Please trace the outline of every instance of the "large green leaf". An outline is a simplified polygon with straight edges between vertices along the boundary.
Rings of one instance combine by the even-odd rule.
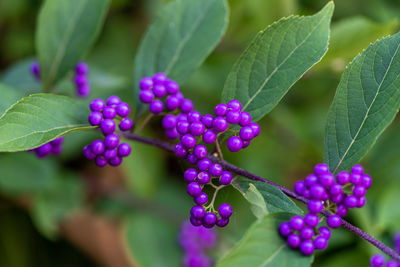
[[[279,224],[284,221],[288,221],[293,214],[285,213],[273,213],[265,216],[255,222],[248,230],[241,240],[230,252],[217,262],[216,267],[257,266],[290,267],[303,267],[310,266],[314,258],[304,256],[297,250],[290,249],[283,238],[279,236],[278,230]]]
[[[168,224],[164,221],[152,216],[143,214],[135,214],[130,216],[125,225],[124,238],[127,249],[141,266],[164,267],[173,267],[180,266],[181,258],[181,250],[177,242],[178,229]]]
[[[326,131],[324,153],[324,161],[335,171],[348,168],[359,161],[372,146],[383,131],[392,121],[397,113],[400,105],[400,33],[393,36],[382,39],[371,45],[351,62],[347,67],[342,76],[334,99],[329,112]]]
[[[238,99],[243,105],[243,109],[251,114],[254,120],[259,120],[272,109],[273,109],[296,81],[301,78],[304,73],[320,60],[327,50],[329,37],[329,26],[334,7],[333,2],[330,2],[318,13],[312,16],[299,17],[295,16],[284,18],[266,28],[265,30],[259,33],[234,65],[226,81],[222,94],[222,100],[226,102],[232,99]]]
[[[15,89],[0,83],[0,90],[1,94],[0,101],[0,116],[13,104],[23,97],[22,93],[19,91],[15,90]]]
[[[0,81],[5,84],[15,89],[24,94],[20,98],[27,96],[34,93],[39,93],[41,89],[40,82],[36,80],[30,71],[30,67],[34,60],[30,58],[24,59],[13,64],[8,68],[5,71],[1,77]]]
[[[235,187],[239,190],[248,201],[251,205],[252,211],[257,218],[263,217],[265,215],[269,213],[283,212],[287,212],[299,214],[303,213],[301,209],[297,207],[297,205],[280,190],[272,185],[258,181],[252,181],[244,178],[240,178],[236,180],[237,184]]]
[[[27,150],[40,146],[56,138],[64,135],[72,131],[89,129],[92,127],[88,124],[87,119],[89,112],[89,108],[73,99],[68,97],[50,94],[34,94],[19,101],[8,109],[0,118],[0,152],[13,152]]]
[[[137,99],[139,90],[138,86],[139,82],[142,77],[152,75],[157,72],[164,72],[171,78],[180,83],[184,81],[195,68],[199,66],[214,48],[217,44],[225,31],[228,23],[228,6],[226,0],[176,0],[163,8],[154,22],[149,28],[142,40],[135,61],[134,71],[135,91],[135,98]]]
[[[70,70],[74,67],[74,66],[85,54],[90,48],[94,42],[102,26],[110,0],[46,0],[43,5],[39,15],[37,27],[36,40],[36,47],[38,54],[41,70],[41,75],[45,88],[49,89]]]

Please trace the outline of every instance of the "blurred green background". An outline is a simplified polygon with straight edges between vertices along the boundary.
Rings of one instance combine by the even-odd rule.
[[[257,174],[289,187],[297,180],[305,177],[314,164],[321,161],[326,116],[341,74],[346,64],[373,41],[399,30],[400,2],[393,0],[337,0],[335,5],[329,50],[323,60],[294,85],[280,105],[261,121],[262,133],[248,149],[234,155],[226,153],[227,160]],[[184,164],[162,151],[139,144],[133,144],[133,154],[120,168],[101,174],[89,163],[82,161],[79,151],[84,144],[93,139],[93,133],[73,134],[66,138],[64,153],[60,158],[44,162],[34,161],[43,168],[57,168],[50,176],[73,170],[74,179],[85,182],[77,185],[86,192],[75,208],[94,211],[119,223],[124,232],[127,248],[144,266],[152,266],[147,258],[163,256],[165,252],[155,250],[148,256],[142,255],[140,240],[146,240],[145,235],[154,233],[152,226],[163,231],[154,242],[176,242],[172,238],[178,230],[179,220],[185,218],[190,206],[190,199],[186,196],[182,176]],[[1,181],[0,190],[3,195],[0,199],[0,266],[19,267],[42,266],[98,266],[93,259],[60,236],[54,233],[53,217],[48,214],[47,202],[34,202],[34,211],[29,213],[14,199],[32,195],[29,189],[20,191]],[[185,94],[194,100],[196,107],[203,113],[210,112],[218,101],[226,77],[232,65],[257,32],[282,17],[292,14],[308,15],[316,12],[327,2],[312,0],[229,0],[231,10],[229,27],[226,35],[208,59],[187,81],[182,87]],[[94,95],[103,96],[117,93],[132,103],[132,83],[133,61],[140,38],[161,7],[168,1],[156,0],[113,0],[103,29],[95,46],[85,59],[90,64]],[[398,117],[382,136],[363,162],[367,171],[374,178],[374,184],[368,193],[368,203],[364,209],[350,212],[349,220],[391,246],[391,235],[400,229],[400,179],[400,122]],[[0,0],[0,81],[18,87],[28,87],[34,91],[36,85],[28,71],[29,62],[35,57],[34,37],[35,24],[41,2],[37,0]],[[317,256],[313,266],[367,266],[369,256],[376,252],[373,247],[346,231],[335,230],[334,237],[326,251]],[[238,240],[254,218],[240,194],[234,188],[223,190],[218,201],[232,201],[235,213],[229,228],[220,231],[221,241],[215,255],[224,253]],[[118,180],[120,176],[131,195],[129,199],[130,206],[106,197],[93,196],[92,176]],[[159,216],[156,207],[177,216],[161,216],[162,225],[153,225],[152,216]],[[155,120],[145,134],[163,138],[158,129],[159,121]],[[0,175],[18,176],[18,169],[13,174],[2,169]],[[67,81],[60,91],[67,91],[73,86]],[[171,254],[177,258],[170,262],[179,262],[180,253]],[[5,167],[4,158],[0,158],[0,167]],[[38,181],[27,181],[33,184]]]

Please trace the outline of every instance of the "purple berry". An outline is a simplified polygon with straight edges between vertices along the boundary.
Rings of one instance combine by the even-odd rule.
[[[303,195],[306,199],[310,199],[311,197],[311,195],[310,190],[306,189],[306,191],[305,189]]]
[[[300,239],[299,235],[295,234],[290,234],[287,239],[287,240],[288,245],[292,248],[296,248],[299,247],[300,243],[301,243],[301,239]]]
[[[174,140],[178,138],[179,137],[179,133],[177,132],[176,128],[171,128],[173,129],[166,129],[165,134],[168,139]]]
[[[192,111],[187,114],[187,120],[191,123],[197,122],[201,120],[201,116],[200,112],[196,111]]]
[[[319,220],[318,216],[314,214],[309,213],[305,215],[304,220],[307,225],[311,227],[315,227],[319,224]]]
[[[153,80],[149,77],[145,77],[141,79],[139,83],[139,87],[143,90],[148,90],[152,88],[153,86]]]
[[[91,111],[101,111],[105,106],[105,102],[101,99],[95,99],[91,101],[90,106]]]
[[[128,104],[124,102],[116,106],[116,111],[118,116],[123,117],[124,117],[128,116],[130,112],[130,108]]]
[[[214,114],[215,112],[216,116],[225,116],[228,110],[228,106],[225,104],[221,103],[221,104],[216,105],[214,109]]]
[[[102,156],[97,156],[95,160],[95,164],[99,167],[105,167],[107,164],[108,163],[106,159]]]
[[[224,218],[229,218],[232,214],[232,209],[231,205],[227,204],[228,203],[224,203],[219,206],[218,211],[219,215]]]
[[[227,144],[228,149],[232,152],[236,152],[243,148],[243,142],[240,138],[236,136],[233,136],[228,139]]]
[[[227,185],[231,183],[232,179],[232,174],[228,171],[223,171],[220,178],[220,183],[223,185]]]
[[[211,178],[210,177],[209,173],[205,171],[203,171],[199,173],[197,177],[197,180],[199,184],[205,184],[209,183]]]
[[[207,128],[212,128],[214,117],[210,114],[205,114],[201,119],[201,121],[205,126]]]
[[[372,179],[370,175],[366,174],[362,175],[362,186],[363,184],[365,188],[368,189],[372,184]]]
[[[329,173],[329,169],[328,165],[327,165],[323,163],[320,163],[316,164],[314,168],[314,172],[315,174],[320,175],[324,174]]]
[[[89,122],[92,126],[96,126],[100,125],[101,121],[102,123],[103,118],[102,114],[100,112],[96,111],[91,113],[90,112],[89,118]]]
[[[227,129],[228,125],[228,124],[225,118],[223,117],[216,117],[213,122],[213,127],[215,131],[219,132],[223,132]]]
[[[306,186],[310,188],[310,187],[318,182],[318,177],[316,175],[312,174],[311,174],[307,176],[305,180]]]
[[[337,207],[336,214],[340,216],[340,217],[344,217],[346,216],[348,212],[348,208],[344,205],[338,205]]]
[[[327,239],[325,237],[321,236],[317,236],[314,241],[314,245],[315,249],[322,250],[323,250],[327,247],[328,243]]]
[[[229,218],[221,218],[217,220],[216,225],[219,227],[224,227],[229,224]]]
[[[183,99],[180,104],[180,110],[183,111],[181,112],[186,114],[193,110],[194,106],[192,101],[189,99]]]
[[[198,160],[196,156],[193,154],[189,154],[186,159],[188,162],[188,163],[192,164],[196,164]]]
[[[196,197],[202,193],[202,189],[200,185],[196,182],[192,182],[188,184],[187,188],[187,192],[190,196],[195,197]]]
[[[75,68],[75,72],[78,74],[82,75],[86,75],[87,74],[89,69],[88,65],[84,62],[78,62]]]
[[[350,176],[351,183],[354,185],[360,185],[362,182],[362,175],[360,174],[354,173],[353,172]]]
[[[164,106],[162,101],[160,100],[155,100],[151,102],[149,106],[149,111],[154,114],[156,115],[161,113],[163,110]]]
[[[337,174],[336,178],[338,183],[342,185],[344,185],[350,182],[350,174],[346,171],[341,171]]]
[[[78,96],[78,97],[85,98],[89,96],[91,92],[91,87],[89,81],[87,83],[77,88],[76,92]]]
[[[93,153],[91,149],[91,146],[90,145],[86,145],[83,149],[82,152],[85,157],[90,160],[94,159],[96,156],[97,155]]]
[[[237,111],[241,111],[242,107],[240,102],[239,101],[234,99],[234,100],[229,101],[228,103],[228,107],[230,110]]]
[[[181,158],[185,158],[188,152],[186,148],[180,143],[179,143],[175,145],[174,151],[176,155],[177,156]]]
[[[394,260],[390,260],[386,262],[386,267],[399,267],[399,264]]]
[[[334,229],[340,227],[340,226],[342,222],[342,220],[340,216],[335,214],[331,215],[327,218],[327,225],[332,228]]]
[[[103,154],[104,158],[108,160],[109,160],[116,157],[118,154],[116,149],[107,149]]]
[[[308,240],[312,238],[314,234],[314,232],[313,228],[309,227],[304,227],[300,232],[300,237],[304,240]]]
[[[179,121],[176,128],[179,134],[183,135],[187,133],[188,133],[189,129],[190,123],[186,121]]]
[[[295,193],[301,196],[303,196],[305,189],[306,191],[306,186],[304,181],[297,181],[294,186],[294,189]]]
[[[61,154],[62,150],[62,145],[60,144],[56,145],[52,145],[52,149],[51,152],[53,155],[57,155]]]
[[[191,123],[189,129],[191,134],[195,136],[199,136],[203,135],[204,131],[205,131],[205,127],[203,123],[199,121],[198,121]]]
[[[207,158],[200,160],[197,164],[197,166],[200,171],[204,171],[208,170],[211,165],[211,160],[210,160]]]
[[[196,197],[195,196],[194,202],[198,205],[203,205],[207,203],[208,201],[208,197],[206,193],[202,192],[201,194]]]
[[[91,145],[91,150],[94,154],[98,155],[102,154],[105,150],[105,143],[103,141],[99,140],[94,140]]]
[[[111,134],[106,136],[104,142],[106,147],[110,149],[116,148],[118,145],[120,140],[119,139],[118,135],[114,134]]]
[[[202,220],[199,220],[192,217],[190,217],[190,221],[193,226],[201,226],[202,224]]]
[[[152,102],[154,98],[154,93],[150,90],[142,90],[139,94],[139,98],[142,103],[146,103],[147,104]]]
[[[104,135],[112,134],[115,130],[116,126],[114,121],[111,119],[105,119],[101,122],[100,127]]]
[[[103,109],[103,114],[104,118],[108,119],[112,119],[115,118],[117,113],[116,112],[115,108],[108,106]]]
[[[207,155],[207,149],[204,145],[200,144],[195,147],[193,152],[195,156],[199,159],[202,159],[206,157]]]
[[[330,173],[323,173],[325,174],[320,174],[319,179],[319,183],[325,187],[328,188],[334,184],[335,183],[335,179],[333,175]]]
[[[165,105],[168,110],[172,111],[178,108],[180,104],[181,101],[176,97],[174,96],[170,96],[166,98]]]
[[[326,194],[326,190],[325,189],[322,185],[318,184],[313,184],[310,189],[311,197],[314,199],[321,200],[323,199],[325,194]]]
[[[311,255],[314,251],[314,245],[312,241],[310,240],[306,240],[302,242],[301,242],[300,246],[300,250],[302,254],[307,256]]]
[[[111,96],[107,99],[106,104],[110,106],[114,105],[117,105],[121,103],[121,101],[119,97],[117,96]]]
[[[217,136],[215,132],[213,130],[209,129],[208,131],[207,129],[203,135],[203,142],[207,144],[211,144],[215,142],[217,138]]]
[[[35,61],[31,64],[30,69],[30,70],[33,75],[36,79],[36,80],[40,80],[40,66],[38,62],[36,61]]]
[[[357,201],[357,208],[360,208],[364,206],[366,202],[366,197],[363,196],[363,197],[358,198]]]
[[[239,124],[241,126],[246,126],[250,124],[251,122],[251,115],[247,112],[241,112],[241,118]]]
[[[130,155],[131,151],[131,148],[129,144],[125,143],[121,143],[118,147],[118,156],[122,157],[126,157]]]
[[[39,158],[43,158],[50,154],[52,150],[52,147],[50,143],[47,143],[41,146],[36,149],[36,154]]]
[[[152,78],[153,82],[156,84],[163,84],[167,81],[167,77],[164,73],[160,72],[155,74],[154,74]]]
[[[259,135],[260,131],[260,126],[256,123],[252,122],[254,123],[250,123],[248,126],[252,128],[254,136],[255,137]]]
[[[216,163],[214,164],[212,164],[209,168],[209,172],[212,177],[220,177],[222,175],[223,169],[221,165]]]
[[[119,129],[122,131],[127,131],[131,129],[133,125],[133,123],[131,119],[129,118],[124,118],[124,120],[123,118],[119,124]]]
[[[168,80],[165,82],[165,86],[167,90],[167,93],[170,95],[174,95],[178,93],[179,91],[179,87],[178,83],[173,80]]]
[[[155,97],[159,98],[163,98],[167,93],[167,91],[164,85],[156,84],[156,86],[155,84],[153,88],[153,92],[155,96]]]
[[[353,173],[356,174],[361,174],[359,175],[363,174],[364,171],[362,166],[358,164],[356,165],[354,165],[351,170],[352,175]]]
[[[336,184],[332,185],[329,191],[330,195],[337,195],[342,194],[342,186],[339,184]]]
[[[81,87],[85,85],[88,81],[86,75],[75,75],[74,80],[74,82],[77,87]]]
[[[338,204],[342,203],[342,202],[345,198],[347,195],[343,193],[341,194],[335,195],[331,195],[331,197],[330,198],[332,202]]]
[[[204,216],[203,221],[203,226],[207,228],[212,228],[215,224],[217,220],[217,218],[215,214],[211,212],[207,212]]]
[[[242,128],[241,129],[239,133],[239,135],[242,140],[246,140],[246,141],[250,140],[255,137],[254,136],[252,128],[248,126],[246,126]]]
[[[190,134],[186,134],[181,137],[181,139],[182,145],[186,147],[187,148],[192,148],[196,146],[196,138]]]
[[[241,119],[241,115],[240,111],[228,111],[226,114],[226,118],[228,123],[233,124],[237,124],[239,123]]]
[[[316,214],[320,212],[324,209],[324,205],[322,201],[320,200],[310,200],[307,205],[307,207],[310,213]]]
[[[323,226],[319,228],[318,231],[322,237],[323,236],[325,239],[329,240],[330,236],[331,236],[331,232],[330,229],[324,226]]]
[[[373,267],[380,267],[384,265],[385,261],[385,260],[384,256],[380,255],[381,254],[377,254],[372,257],[371,256],[370,262],[370,266]]]
[[[162,122],[162,126],[166,129],[170,129],[176,127],[177,123],[177,119],[176,116],[169,114],[170,115],[166,115],[163,119]]]
[[[364,186],[360,185],[356,186],[355,186],[353,190],[353,195],[358,198],[365,196],[366,192],[366,190]]]
[[[202,219],[204,217],[205,213],[205,209],[201,206],[193,206],[190,211],[191,216],[194,218],[198,219]]]
[[[281,236],[285,237],[289,235],[290,233],[291,235],[291,228],[289,223],[287,222],[283,222],[279,227],[279,232]]]
[[[298,231],[302,229],[304,227],[305,221],[304,223],[304,218],[298,215],[293,216],[290,220],[290,225],[293,230],[298,230]]]
[[[351,208],[355,208],[357,205],[358,201],[356,197],[352,195],[345,197],[344,204],[347,206],[345,207]]]

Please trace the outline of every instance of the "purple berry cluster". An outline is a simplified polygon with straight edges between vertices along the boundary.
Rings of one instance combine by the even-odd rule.
[[[382,266],[391,267],[400,267],[400,264],[394,260],[390,260],[386,261],[384,256],[379,254],[375,254],[377,255],[372,256],[370,260],[370,266],[373,267],[384,267]]]
[[[362,165],[353,165],[350,173],[346,171],[341,171],[335,176],[329,170],[329,168],[326,164],[320,163],[314,167],[314,173],[307,176],[305,180],[297,181],[294,187],[294,191],[299,195],[304,197],[309,200],[307,206],[309,213],[315,215],[325,210],[333,213],[327,219],[327,225],[333,229],[340,227],[342,223],[342,218],[346,216],[350,208],[360,208],[364,206],[366,202],[365,194],[372,183],[372,178],[367,174],[365,174]],[[301,239],[304,239],[300,232],[295,234]],[[303,254],[310,255],[304,252],[299,243],[300,249]],[[295,228],[291,230],[301,231]]]
[[[43,158],[51,154],[54,155],[58,155],[61,153],[62,149],[62,144],[64,137],[59,137],[50,142],[47,143],[41,146],[31,150],[28,151],[33,152],[35,152],[38,158]]]
[[[84,98],[88,96],[90,96],[89,95],[91,91],[90,81],[88,77],[89,69],[88,65],[84,62],[80,62],[76,65],[75,70],[75,74],[73,79],[75,86],[76,90],[76,94],[80,97]]]
[[[95,140],[90,144],[83,148],[83,154],[88,159],[94,159],[97,166],[102,167],[106,166],[108,164],[112,166],[119,166],[122,162],[122,158],[128,156],[131,152],[131,148],[129,144],[120,142],[119,136],[115,134],[116,128],[116,120],[119,121],[119,129],[122,131],[127,131],[131,129],[133,124],[132,120],[127,117],[130,112],[130,108],[128,104],[124,102],[122,102],[118,96],[110,96],[105,103],[102,99],[93,99],[90,104],[91,113],[89,116],[89,123],[93,126],[99,126],[102,132],[105,137],[104,140]]]
[[[183,266],[188,267],[209,267],[213,266],[213,261],[207,256],[206,251],[211,249],[215,246],[217,238],[216,233],[213,229],[209,229],[202,227],[195,227],[188,222],[184,222],[182,226],[179,236],[179,242],[184,251]]]
[[[322,226],[317,229],[317,227],[320,222],[318,215],[311,213],[307,213],[304,217],[297,215],[292,217],[289,222],[284,222],[280,225],[279,230],[280,235],[286,238],[288,245],[292,248],[298,248],[303,255],[310,255],[316,250],[323,250],[327,247],[331,232],[328,227]]]

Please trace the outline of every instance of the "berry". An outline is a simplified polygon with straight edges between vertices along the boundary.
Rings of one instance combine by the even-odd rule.
[[[350,182],[350,174],[346,171],[341,171],[337,174],[336,179],[337,177],[337,182],[342,185],[344,185]]]
[[[304,220],[307,225],[311,227],[316,227],[319,223],[319,219],[317,215],[309,213],[305,215]]]
[[[358,201],[356,197],[351,195],[352,196],[347,196],[344,201],[344,204],[347,206],[345,207],[351,208],[355,208],[357,205]]]
[[[187,132],[188,134],[190,123],[186,121],[178,121],[176,128],[179,134],[180,133],[182,135],[186,134]]]
[[[101,123],[103,119],[103,115],[99,112],[97,111],[92,112],[89,116],[89,123],[93,126],[101,125],[99,124]]]
[[[99,140],[94,140],[91,145],[91,150],[94,154],[98,155],[102,154],[105,150],[105,143],[103,141]]]
[[[354,185],[358,185],[362,183],[362,175],[360,174],[352,173],[350,176],[351,183]]]
[[[186,148],[180,143],[179,143],[175,145],[174,151],[176,155],[177,156],[181,158],[185,158],[188,152]]]
[[[317,183],[318,181],[318,177],[316,175],[312,174],[311,174],[307,176],[305,180],[305,182],[307,186],[307,187],[311,187],[312,185]]]
[[[236,136],[233,136],[228,139],[227,144],[228,149],[232,152],[236,152],[243,148],[243,142],[240,138]]]
[[[105,102],[101,99],[95,99],[91,101],[90,106],[91,111],[101,111],[105,106]]]
[[[340,217],[344,217],[346,216],[348,212],[348,208],[344,205],[338,205],[337,207],[336,214],[340,216]]]
[[[251,122],[251,115],[247,112],[241,112],[241,118],[239,124],[241,126],[246,126],[250,124]]]
[[[113,105],[117,105],[121,103],[121,101],[119,97],[117,96],[111,96],[107,99],[106,104],[110,106]]]
[[[215,131],[219,132],[223,132],[227,129],[228,125],[228,124],[225,118],[223,117],[216,117],[213,122],[213,127]]]
[[[330,173],[324,173],[319,176],[319,180],[320,184],[326,187],[330,187],[331,186],[335,183],[335,179],[333,175]]]
[[[118,116],[123,117],[124,117],[128,116],[130,112],[130,108],[128,104],[123,102],[116,106],[116,111]]]
[[[174,115],[168,114],[170,115],[166,115],[163,119],[162,122],[162,126],[166,129],[170,129],[176,127],[177,123],[177,119]]]
[[[111,119],[115,118],[116,116],[116,110],[112,107],[108,106],[103,109],[103,114],[104,118]]]
[[[325,194],[326,194],[326,190],[325,189],[322,185],[318,184],[313,184],[310,189],[311,197],[314,199],[321,200],[323,199]]]
[[[97,155],[93,153],[91,149],[91,146],[90,145],[86,145],[83,149],[82,152],[85,157],[90,160],[94,159],[96,156]]]
[[[202,221],[194,218],[192,217],[190,217],[190,221],[193,226],[198,226],[202,225]]]
[[[305,223],[303,217],[296,215],[297,216],[293,216],[290,220],[290,225],[292,229],[297,230],[301,230],[304,226]]]
[[[171,128],[173,129],[166,129],[165,134],[168,139],[174,140],[178,138],[179,137],[179,133],[177,132],[176,128]]]
[[[328,240],[330,238],[331,234],[331,233],[330,229],[324,226],[323,226],[319,228],[318,231],[322,237],[323,235],[323,237]]]
[[[116,149],[107,149],[103,154],[103,155],[105,159],[109,160],[117,156],[118,154]]]
[[[377,254],[372,257],[371,256],[370,263],[371,267],[380,267],[384,265],[385,261],[385,260],[384,256],[380,255],[381,254]]]
[[[205,127],[203,123],[199,121],[198,121],[191,123],[191,124],[189,128],[191,134],[195,136],[199,136],[203,135],[204,131],[205,131]]]
[[[228,102],[228,108],[231,110],[237,111],[241,111],[242,107],[240,102],[237,100],[230,100],[232,101]]]
[[[242,149],[246,148],[250,145],[250,141],[243,141],[243,144]]]
[[[366,202],[366,198],[364,196],[359,198],[358,197],[357,203],[357,207],[360,208],[364,206]]]
[[[139,94],[139,98],[142,103],[146,103],[147,104],[152,102],[154,98],[154,93],[150,90],[142,90]]]
[[[321,212],[324,208],[323,202],[320,200],[310,200],[307,205],[307,207],[310,213],[316,214]]]
[[[363,175],[362,176],[362,186],[363,184],[365,188],[368,189],[372,184],[372,178],[369,176],[371,175],[365,174]]]
[[[186,113],[186,114],[193,110],[194,106],[191,100],[187,99],[183,99],[180,104],[180,108],[182,112],[182,113]]]
[[[205,213],[205,209],[201,206],[193,206],[190,211],[191,216],[194,218],[198,219],[202,219],[204,217]]]
[[[214,109],[214,114],[215,112],[216,116],[225,116],[228,110],[228,106],[225,104],[221,103],[221,104],[216,105]]]
[[[312,238],[314,234],[314,232],[313,228],[309,227],[305,227],[301,230],[300,235],[303,240],[307,240]]]
[[[216,163],[214,164],[213,164],[209,167],[209,171],[211,175],[211,176],[216,177],[220,177],[222,175],[223,169],[221,165]]]
[[[130,155],[131,151],[131,148],[129,144],[125,143],[121,143],[118,147],[118,156],[122,157],[126,157]]]
[[[220,183],[223,185],[227,185],[231,183],[232,179],[232,174],[228,171],[223,171],[220,178]]]
[[[331,195],[330,199],[331,199],[333,203],[339,204],[342,203],[342,202],[345,198],[347,195],[343,193],[341,194],[335,195]]]
[[[207,155],[207,149],[204,145],[200,144],[195,147],[193,152],[195,156],[199,159],[202,159],[206,157]]]
[[[141,79],[139,83],[139,87],[143,90],[148,90],[152,88],[153,86],[153,80],[149,77],[145,77]]]
[[[108,162],[107,161],[103,156],[97,156],[95,160],[95,164],[99,167],[103,167],[107,165]]]
[[[364,186],[360,185],[356,186],[355,186],[353,190],[353,195],[358,198],[365,196],[366,192],[366,188]]]
[[[206,114],[201,118],[201,122],[205,125],[206,128],[211,128],[213,124],[214,117],[210,114]]]
[[[87,82],[87,77],[84,75],[76,75],[74,79],[74,83],[75,83],[77,87],[81,87],[85,85],[88,81]]]
[[[156,84],[156,86],[155,84],[153,88],[153,92],[155,96],[155,97],[159,98],[163,98],[167,93],[167,91],[164,85]]]
[[[334,229],[340,227],[341,223],[342,223],[342,221],[341,217],[335,214],[334,215],[330,215],[327,219],[327,225],[332,228]]]
[[[392,260],[390,260],[386,262],[386,267],[399,267],[399,265],[396,261]]]
[[[250,123],[249,126],[250,127],[251,127],[253,131],[254,137],[258,136],[260,132],[260,126],[256,123],[252,122],[254,123]]]
[[[40,66],[38,62],[36,61],[35,61],[31,64],[30,69],[30,70],[34,77],[38,80],[40,80]]]
[[[180,104],[181,101],[176,97],[174,96],[170,96],[166,98],[165,105],[168,110],[172,111],[178,108]]]
[[[84,62],[78,62],[78,63],[75,68],[75,72],[78,74],[82,75],[86,75],[87,74],[89,69],[88,65]]]
[[[84,98],[90,95],[91,89],[89,82],[87,80],[87,83],[77,88],[76,92],[79,97]]]
[[[161,113],[163,110],[163,102],[160,100],[155,100],[151,102],[149,106],[149,111],[154,114],[156,115]]]
[[[127,131],[131,129],[133,125],[133,123],[131,119],[129,118],[124,118],[124,120],[123,118],[119,124],[119,129],[122,131]]]
[[[167,81],[167,77],[164,73],[160,72],[155,74],[154,74],[152,78],[153,82],[157,84],[163,84]]]
[[[342,194],[342,186],[339,184],[336,184],[332,185],[329,191],[330,195],[337,195]]]
[[[226,115],[227,122],[231,124],[238,124],[240,121],[241,117],[241,113],[238,111],[228,111]]]
[[[196,197],[195,196],[194,202],[198,205],[203,205],[207,203],[208,201],[208,197],[206,193],[202,192],[201,194]]]
[[[178,93],[179,91],[179,87],[178,83],[173,80],[168,80],[165,82],[165,86],[167,90],[167,93],[170,95],[174,95]]]
[[[229,218],[221,218],[217,220],[216,225],[219,227],[224,227],[229,224]]]
[[[229,218],[232,214],[232,208],[229,204],[225,203],[224,203],[219,206],[218,211],[219,215],[224,218]]]
[[[198,159],[197,158],[194,154],[188,154],[186,160],[191,164],[196,164]]]
[[[189,134],[185,134],[185,135],[181,137],[181,141],[184,147],[185,146],[187,148],[191,148],[195,147],[196,143],[196,138]]]
[[[289,223],[287,222],[283,222],[279,227],[279,231],[280,235],[286,237],[284,236],[288,236],[291,232],[291,228]]]
[[[215,132],[213,130],[209,129],[208,131],[207,129],[203,135],[203,142],[207,144],[211,144],[215,142],[217,138],[217,136]]]
[[[101,122],[100,127],[104,135],[112,134],[115,130],[116,126],[114,121],[111,119],[106,119]]]
[[[215,224],[217,220],[217,218],[215,214],[211,212],[208,212],[204,215],[203,220],[203,226],[207,228],[212,228]]]
[[[303,255],[307,255],[307,256],[312,254],[314,251],[314,245],[312,241],[310,240],[306,240],[302,242],[301,242],[300,246],[300,250]]]
[[[210,177],[209,173],[205,171],[203,171],[199,173],[197,177],[197,180],[199,184],[205,184],[209,183],[211,178]]]
[[[290,247],[295,248],[299,247],[299,246],[301,242],[301,241],[300,237],[296,234],[290,234],[287,239],[287,242]]]
[[[197,164],[197,166],[200,171],[204,171],[208,170],[211,165],[211,160],[210,160],[207,158],[200,160]]]
[[[47,155],[51,153],[52,149],[52,147],[50,143],[47,143],[41,146],[36,149],[36,154],[39,158],[43,158],[47,156]]]
[[[253,137],[254,139],[254,134],[252,128],[250,126],[246,126],[242,128],[241,129],[239,133],[239,135],[242,140],[246,140],[247,141],[252,139]]]
[[[327,165],[323,163],[318,163],[314,168],[314,173],[318,175],[329,173],[329,169],[328,165]]]
[[[196,111],[192,111],[187,114],[187,120],[191,123],[197,122],[201,120],[201,116],[200,112]]]
[[[304,181],[297,181],[294,186],[294,189],[295,193],[301,196],[303,195],[305,190],[306,190],[306,186]]]
[[[112,166],[117,167],[115,166],[119,166],[122,162],[122,158],[121,158],[117,156],[116,157],[109,159],[108,163]]]
[[[114,134],[110,134],[105,137],[104,143],[107,148],[112,149],[117,147],[119,143],[120,140],[119,139],[118,135]],[[93,147],[93,144],[92,145]]]
[[[188,194],[193,197],[196,197],[202,193],[202,189],[200,185],[196,182],[192,182],[188,184],[187,189]]]
[[[314,241],[314,245],[315,249],[322,250],[323,250],[327,247],[328,243],[327,239],[325,237],[321,236],[317,236]]]
[[[364,171],[362,166],[357,164],[358,165],[354,165],[351,170],[351,173],[354,174],[361,174],[359,175],[363,174]]]

